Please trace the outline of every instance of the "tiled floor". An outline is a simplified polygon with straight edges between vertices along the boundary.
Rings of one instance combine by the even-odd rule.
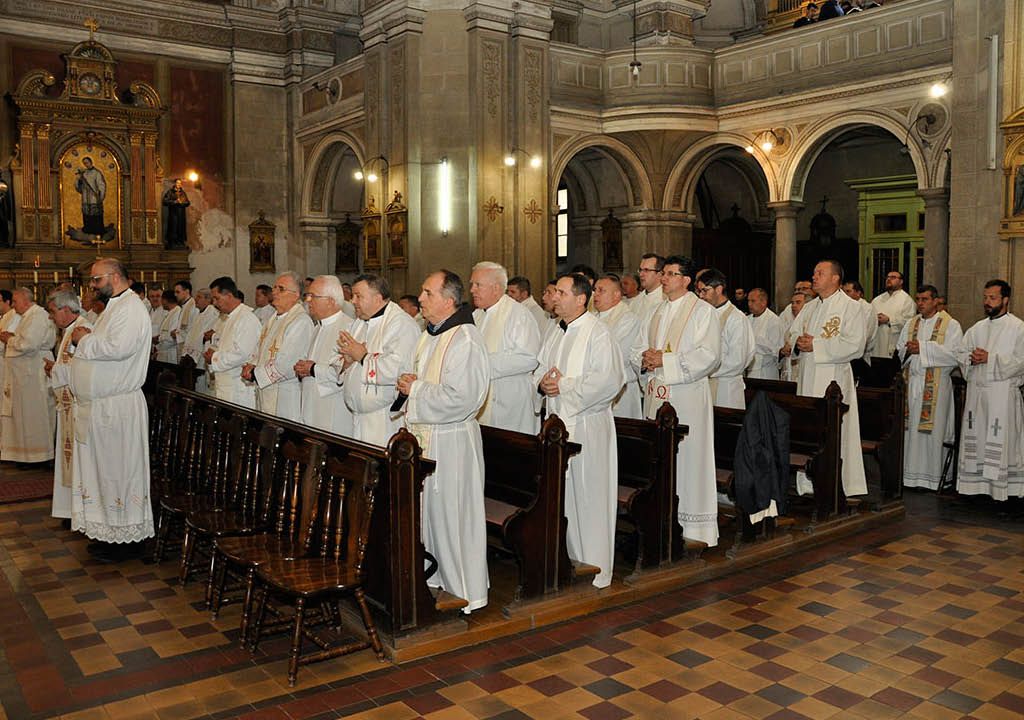
[[[911,495],[908,520],[719,580],[536,632],[397,667],[381,665],[368,652],[301,669],[298,688],[286,688],[282,641],[267,642],[256,659],[237,648],[237,609],[231,608],[214,624],[202,608],[200,585],[178,586],[172,562],[156,567],[136,562],[110,566],[89,561],[83,540],[59,529],[44,501],[0,506],[0,701],[9,718],[334,718],[569,718],[889,718],[1020,718],[1024,710],[1024,524],[985,503],[937,502],[932,495]]]

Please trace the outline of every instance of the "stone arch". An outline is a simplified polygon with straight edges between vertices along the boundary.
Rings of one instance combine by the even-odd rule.
[[[329,210],[329,202],[330,182],[334,176],[337,165],[346,150],[350,150],[355,156],[361,166],[365,161],[365,152],[360,142],[350,134],[339,130],[322,137],[313,148],[303,177],[301,200],[301,215],[306,216],[324,216]]]
[[[613,162],[622,174],[626,185],[632,197],[632,205],[648,209],[654,209],[654,194],[651,182],[640,158],[628,145],[613,137],[601,134],[588,134],[569,142],[557,151],[552,161],[550,199],[551,207],[557,207],[557,194],[558,184],[571,159],[583,150],[594,148]]]
[[[744,136],[732,133],[716,133],[699,140],[688,148],[675,163],[668,176],[661,207],[668,209],[678,209],[693,215],[697,183],[708,165],[719,157],[723,149],[738,148],[746,154],[745,148],[750,141]],[[779,200],[779,187],[774,167],[760,149],[756,148],[753,154],[748,155],[760,169],[764,177],[768,193],[768,203]]]
[[[827,117],[803,132],[796,142],[791,160],[782,177],[783,200],[803,201],[805,184],[809,173],[818,157],[830,143],[845,132],[855,127],[868,125],[888,131],[900,144],[906,139],[909,156],[913,164],[919,189],[933,187],[928,164],[919,137],[913,132],[907,131],[914,126],[900,115],[876,110],[856,110]]]

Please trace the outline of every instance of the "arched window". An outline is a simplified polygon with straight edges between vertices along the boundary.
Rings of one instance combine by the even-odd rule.
[[[569,196],[566,183],[561,183],[557,192],[558,210],[556,229],[556,237],[557,261],[562,262],[568,260],[569,220]]]

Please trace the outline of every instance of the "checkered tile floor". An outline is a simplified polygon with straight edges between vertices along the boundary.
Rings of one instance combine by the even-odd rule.
[[[0,507],[0,643],[0,702],[10,718],[335,718],[501,718],[795,718],[1019,718],[1024,715],[1024,531],[1021,522],[998,517],[992,507],[956,509],[929,496],[911,496],[911,515],[903,522],[715,581],[554,627],[398,667],[379,665],[368,652],[302,669],[298,688],[286,688],[282,643],[269,643],[256,660],[236,647],[237,608],[212,624],[200,603],[200,585],[178,586],[172,562],[156,567],[134,562],[107,567],[88,560],[84,541],[58,529],[43,502]]]

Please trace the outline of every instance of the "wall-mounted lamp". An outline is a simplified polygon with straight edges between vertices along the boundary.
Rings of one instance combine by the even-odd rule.
[[[192,183],[195,189],[202,190],[201,178],[197,171],[191,169],[186,171],[185,175],[185,179]]]
[[[908,127],[904,141],[899,150],[900,155],[909,155],[909,149],[908,144],[911,133],[916,125],[917,127],[921,121],[924,121],[924,128],[919,128],[919,134],[923,134],[936,124],[937,120],[936,116],[932,113],[920,112],[914,120]],[[931,143],[925,138],[921,136],[921,146],[927,148]]]
[[[438,218],[439,228],[443,236],[447,236],[451,226],[451,169],[447,157],[442,157],[439,164],[438,187]]]
[[[334,82],[326,83],[323,81],[315,81],[312,86],[313,89],[324,93],[333,100],[338,96],[338,88]]]
[[[389,164],[387,158],[381,154],[370,159],[363,165],[353,173],[354,180],[361,181],[366,180],[372,183],[376,182],[379,178],[377,174],[371,168],[374,163],[378,160],[383,165],[382,172],[385,173],[389,170]]]
[[[504,164],[508,167],[514,167],[517,163],[516,154],[521,153],[529,159],[530,166],[535,169],[540,168],[543,162],[541,157],[536,154],[531,155],[526,151],[520,148],[513,147],[508,154],[504,157]]]
[[[776,132],[773,128],[759,133],[755,136],[754,142],[745,146],[746,152],[753,154],[755,150],[755,146],[765,153],[769,153],[775,148],[785,144],[784,131]]]
[[[948,92],[948,87],[944,81],[940,81],[930,85],[929,94],[932,98],[940,98],[945,96]]]
[[[632,45],[633,53],[633,58],[629,65],[633,77],[638,79],[642,68],[642,63],[638,60],[637,53],[638,30],[637,25],[637,0],[633,0],[633,11],[632,15],[633,27]]]

